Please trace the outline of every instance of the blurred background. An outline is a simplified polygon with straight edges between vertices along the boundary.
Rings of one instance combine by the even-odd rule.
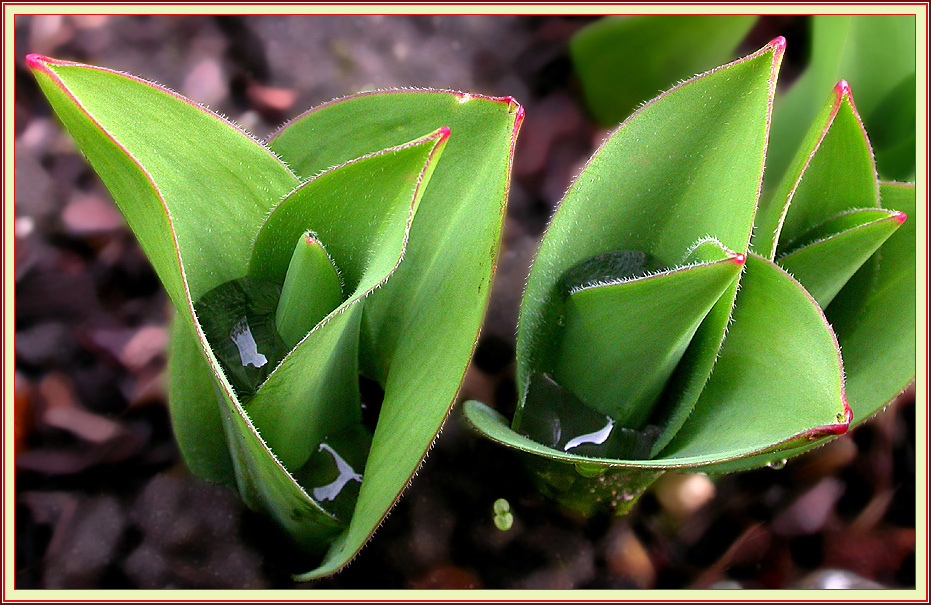
[[[627,517],[585,519],[539,496],[513,453],[471,433],[455,408],[427,460],[381,528],[347,569],[331,578],[296,586],[289,576],[313,566],[270,521],[243,508],[234,489],[206,484],[190,477],[173,442],[165,395],[164,371],[170,303],[108,194],[62,130],[24,64],[31,52],[123,70],[161,83],[229,117],[261,138],[311,106],[357,91],[394,87],[432,87],[516,98],[527,109],[517,148],[501,254],[489,314],[460,398],[481,399],[509,415],[514,407],[513,359],[517,310],[525,276],[544,226],[573,177],[609,131],[639,104],[684,78],[759,48],[780,34],[789,41],[779,81],[781,92],[803,78],[816,47],[812,17],[785,15],[665,23],[631,49],[616,48],[621,74],[590,73],[596,61],[576,37],[586,27],[606,27],[593,16],[175,15],[148,16],[20,15],[15,19],[15,236],[16,588],[720,588],[909,587],[915,584],[915,402],[912,388],[870,423],[785,466],[723,477],[666,474]],[[911,95],[911,173],[907,158],[909,124],[874,123],[891,150],[879,169],[883,174],[906,179],[914,173],[914,99]],[[493,523],[493,502],[507,498],[515,523],[504,532]],[[689,34],[718,43],[706,53],[688,51]],[[662,61],[664,35],[685,45]],[[883,45],[915,50],[912,40],[886,40]],[[614,90],[594,90],[591,83],[613,78]]]

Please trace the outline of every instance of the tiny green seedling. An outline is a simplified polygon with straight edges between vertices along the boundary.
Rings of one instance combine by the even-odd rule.
[[[110,70],[32,55],[27,59],[44,93],[112,194],[153,265],[177,311],[169,359],[169,397],[174,430],[191,471],[208,480],[235,484],[248,506],[268,513],[302,546],[323,556],[320,566],[298,578],[304,580],[336,572],[362,547],[408,483],[440,428],[461,384],[482,320],[499,243],[514,143],[523,113],[515,100],[432,90],[407,90],[362,94],[325,104],[286,124],[265,145],[217,115],[157,85]],[[360,375],[379,384],[385,396],[361,396]]]
[[[505,498],[498,498],[493,505],[493,520],[495,525],[500,531],[509,531],[513,525],[513,515],[510,508],[510,503]]]
[[[841,81],[828,96],[779,185],[760,198],[777,73],[786,44],[781,37],[758,52],[681,83],[634,112],[597,151],[567,193],[550,224],[533,265],[522,302],[517,345],[518,408],[512,422],[478,401],[465,402],[465,415],[477,429],[498,442],[521,451],[544,493],[587,514],[606,509],[625,514],[648,486],[666,469],[724,472],[785,464],[785,459],[813,448],[881,410],[915,378],[915,233],[905,216],[915,210],[915,185],[879,182],[870,145],[846,82]]]

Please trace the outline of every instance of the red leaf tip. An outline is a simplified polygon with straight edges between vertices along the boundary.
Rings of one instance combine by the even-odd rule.
[[[306,234],[305,235],[305,243],[308,245],[313,245],[317,243],[318,241],[316,237],[309,233],[308,233]]]
[[[48,57],[38,54],[33,53],[26,56],[26,62],[29,67],[34,70],[44,68],[45,64],[51,60]]]
[[[518,128],[522,122],[525,116],[525,111],[523,107],[515,101],[513,102],[516,107],[515,128]]]
[[[845,96],[849,97],[851,94],[851,90],[849,84],[846,80],[840,80],[836,85],[834,89],[840,99]]]
[[[746,257],[745,254],[739,253],[738,253],[732,257],[731,260],[740,266],[744,265],[746,261]]]
[[[438,128],[438,131],[440,139],[445,139],[449,137],[451,132],[449,127],[445,126]]]
[[[900,223],[898,224],[904,224],[907,220],[908,216],[906,213],[902,212],[896,212],[898,213],[894,214],[894,219]]]
[[[785,51],[786,44],[786,40],[784,36],[779,36],[773,40],[770,44],[779,54]]]

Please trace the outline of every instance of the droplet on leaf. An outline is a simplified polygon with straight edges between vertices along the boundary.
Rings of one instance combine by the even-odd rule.
[[[195,312],[206,337],[232,386],[241,399],[250,398],[287,352],[286,346],[280,337],[275,326],[275,314],[280,292],[278,287],[266,281],[246,277],[226,282],[209,291],[194,304]]]

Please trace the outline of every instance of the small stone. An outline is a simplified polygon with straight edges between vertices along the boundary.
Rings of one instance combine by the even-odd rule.
[[[145,326],[136,331],[120,352],[119,359],[121,363],[133,372],[138,372],[156,358],[165,353],[168,341],[167,331],[161,326]]]
[[[270,111],[281,112],[287,111],[293,106],[297,99],[297,92],[291,89],[270,87],[256,82],[250,82],[247,87],[246,94],[253,106],[257,111],[262,112]]]
[[[30,366],[45,369],[49,369],[66,364],[74,353],[77,345],[70,328],[65,323],[51,321],[36,324],[28,328],[16,332],[14,343],[17,362]]]
[[[420,590],[457,590],[482,588],[481,582],[473,573],[453,565],[446,565],[432,569],[422,576],[412,580],[408,584],[408,588]]]
[[[714,498],[716,491],[714,483],[705,475],[700,473],[683,474],[679,473],[665,473],[657,481],[654,487],[655,496],[665,510],[677,517],[687,517],[695,513]]]
[[[773,519],[772,528],[777,535],[788,536],[811,535],[821,530],[833,512],[836,503],[844,493],[845,485],[839,480],[832,478],[825,478],[801,496]]]
[[[67,232],[73,236],[84,236],[106,233],[125,227],[125,222],[122,216],[112,203],[103,200],[95,196],[81,196],[67,205],[62,212],[62,221]]]
[[[27,440],[33,429],[33,417],[32,402],[34,389],[28,379],[18,372],[14,372],[14,453],[19,454],[27,450]]]
[[[37,387],[45,405],[41,418],[44,425],[69,432],[90,443],[107,443],[122,433],[122,427],[112,420],[85,410],[77,400],[73,384],[68,377],[60,373],[54,372],[44,377]]]
[[[656,571],[648,553],[632,530],[623,522],[617,522],[608,535],[605,548],[605,557],[608,567],[612,573],[620,579],[628,581],[637,588],[648,588],[654,585],[656,578]]]
[[[70,521],[63,529],[64,533],[57,551],[49,554],[46,562],[45,583],[46,588],[88,588],[99,587],[99,580],[116,557],[116,550],[126,522],[122,507],[113,496],[97,496],[80,503]]]
[[[876,582],[869,580],[849,571],[840,569],[828,569],[816,571],[802,578],[786,588],[795,589],[839,589],[846,590],[881,589],[886,587]]]
[[[185,79],[182,88],[185,95],[196,102],[209,106],[218,103],[224,99],[228,92],[228,87],[225,74],[219,62],[214,57],[209,57],[202,60],[194,66]]]

